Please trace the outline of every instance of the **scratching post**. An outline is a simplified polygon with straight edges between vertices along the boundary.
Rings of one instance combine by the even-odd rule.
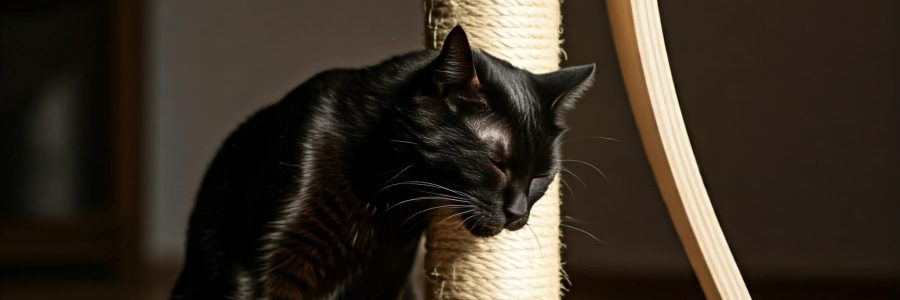
[[[557,175],[547,192],[533,207],[527,227],[514,232],[504,231],[492,238],[481,238],[472,235],[456,221],[437,221],[429,225],[426,235],[426,256],[425,260],[426,294],[427,299],[559,299],[561,290],[560,236],[559,231],[560,217],[559,179]],[[472,45],[524,69],[537,73],[544,73],[558,70],[560,60],[560,32],[561,20],[559,0],[425,0],[426,26],[426,47],[440,49],[443,39],[456,24],[462,24]]]

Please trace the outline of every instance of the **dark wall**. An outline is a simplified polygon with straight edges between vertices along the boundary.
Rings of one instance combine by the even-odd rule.
[[[669,1],[660,3],[669,57],[684,115],[705,182],[735,256],[754,295],[773,296],[806,289],[833,296],[866,290],[879,297],[898,292],[888,283],[900,280],[900,119],[898,115],[898,5],[895,1],[749,1],[725,2]],[[582,188],[575,178],[565,177],[575,192],[564,204],[564,213],[585,222],[565,222],[593,233],[608,244],[599,243],[576,231],[566,229],[568,268],[573,278],[573,299],[594,291],[652,297],[670,292],[698,296],[698,288],[682,287],[682,283],[696,284],[654,183],[633,122],[615,56],[605,6],[597,1],[567,1],[563,6],[568,64],[598,62],[597,82],[572,117],[572,141],[565,144],[566,156],[596,164],[610,179],[606,181],[586,166],[569,165],[588,185]],[[615,137],[619,142],[577,138],[585,136]],[[622,284],[595,284],[602,281]]]
[[[279,99],[292,88],[318,72],[337,67],[359,67],[373,64],[390,56],[421,48],[423,44],[423,15],[420,3],[404,1],[368,1],[346,0],[316,1],[268,1],[260,3],[237,0],[147,0],[146,115],[147,171],[146,196],[148,253],[155,258],[178,257],[182,254],[186,221],[205,168],[227,134],[256,110]]]

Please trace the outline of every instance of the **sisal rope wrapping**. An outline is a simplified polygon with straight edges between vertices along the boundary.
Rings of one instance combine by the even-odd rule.
[[[527,226],[513,233],[505,230],[495,237],[483,238],[473,236],[457,221],[437,221],[429,225],[426,234],[425,249],[426,298],[431,299],[560,299],[561,293],[560,230],[560,205],[559,180],[558,175],[544,196],[533,206]],[[481,49],[518,67],[537,73],[551,72],[559,68],[561,50],[560,44],[561,17],[559,0],[425,0],[426,20],[426,46],[435,49],[440,48],[444,38],[457,23],[463,26],[473,47]]]

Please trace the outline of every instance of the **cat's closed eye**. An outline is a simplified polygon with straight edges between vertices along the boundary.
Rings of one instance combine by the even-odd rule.
[[[502,173],[505,173],[505,171],[508,167],[506,163],[506,162],[501,159],[491,158],[490,160],[493,166],[497,169]]]

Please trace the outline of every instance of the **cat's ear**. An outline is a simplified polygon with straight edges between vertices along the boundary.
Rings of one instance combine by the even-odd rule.
[[[595,65],[591,64],[565,68],[555,72],[536,75],[536,79],[540,88],[543,100],[551,112],[558,116],[573,108],[575,103],[582,93],[592,84]]]
[[[450,31],[443,44],[441,52],[432,65],[434,83],[440,94],[449,89],[462,89],[478,83],[475,67],[473,54],[466,34],[462,27],[458,25]]]

